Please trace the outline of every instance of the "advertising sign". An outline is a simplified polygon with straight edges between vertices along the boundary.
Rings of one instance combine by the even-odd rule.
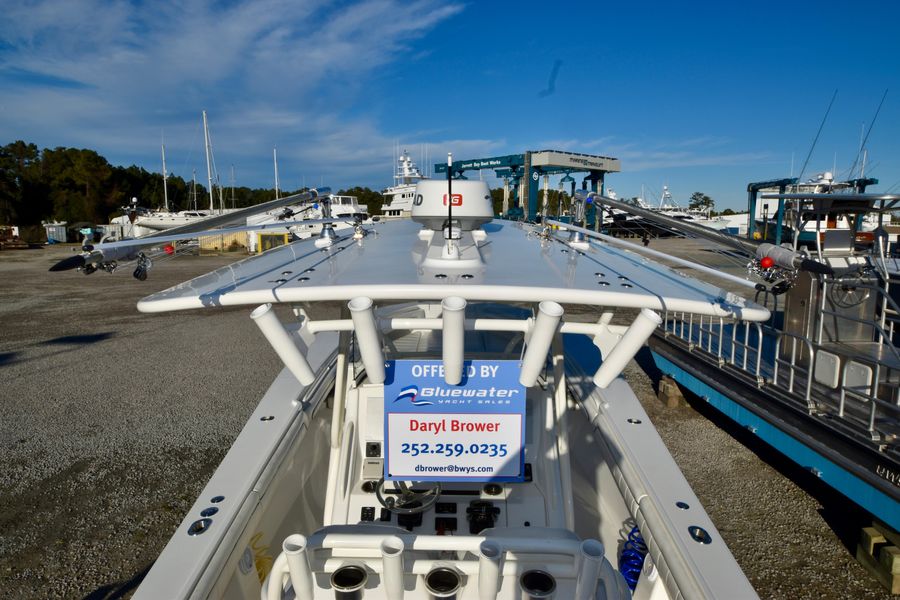
[[[490,481],[522,481],[524,476],[525,387],[518,383],[519,365],[517,361],[465,361],[460,385],[448,385],[444,380],[443,362],[439,360],[399,360],[388,362],[384,387],[385,427],[385,480],[485,482]]]

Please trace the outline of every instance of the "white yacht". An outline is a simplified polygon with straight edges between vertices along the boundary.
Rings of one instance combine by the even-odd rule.
[[[680,274],[634,252],[586,237],[580,230],[493,220],[489,190],[483,181],[418,181],[410,219],[357,227],[282,246],[142,299],[137,308],[144,313],[244,306],[285,365],[137,591],[134,598],[369,599],[502,599],[753,598],[757,596],[620,372],[661,322],[659,311],[681,310],[726,320],[764,321],[770,314],[765,308]],[[598,310],[594,322],[569,321],[562,305]],[[584,202],[574,207],[574,222],[584,222]]]
[[[131,207],[124,209],[126,214],[111,219],[110,224],[119,227],[122,238],[134,238],[149,235],[153,233],[204,221],[214,216],[233,213],[236,209],[206,210],[193,210],[175,211],[143,209],[132,213]],[[136,204],[136,197],[132,202]]]
[[[397,161],[394,176],[394,185],[383,190],[382,194],[386,199],[386,203],[382,205],[382,215],[383,219],[407,218],[411,215],[416,184],[426,178],[420,171],[409,155],[408,151],[404,149]]]
[[[721,217],[712,217],[709,210],[705,211],[700,209],[686,209],[677,204],[669,190],[668,186],[663,185],[663,193],[659,205],[655,207],[648,205],[644,202],[642,207],[654,210],[666,216],[717,230],[724,230],[727,226],[727,221]]]

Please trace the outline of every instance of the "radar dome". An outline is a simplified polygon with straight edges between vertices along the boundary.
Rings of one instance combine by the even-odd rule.
[[[462,230],[474,230],[493,219],[493,210],[491,196],[487,184],[482,181],[452,180],[452,217]],[[424,180],[417,183],[411,216],[412,220],[430,229],[441,231],[448,217],[448,185],[446,181],[436,180]]]

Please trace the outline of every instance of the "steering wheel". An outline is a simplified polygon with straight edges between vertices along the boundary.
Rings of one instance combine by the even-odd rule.
[[[829,290],[831,299],[836,305],[842,308],[849,308],[857,305],[867,300],[870,295],[870,289],[864,285],[866,284],[864,273],[858,272],[848,273],[842,276],[833,282]]]
[[[381,478],[375,488],[376,497],[381,506],[396,514],[417,514],[425,511],[437,501],[441,492],[441,482],[435,482],[433,486],[421,492],[414,491],[410,484],[404,481],[395,482],[401,493],[396,497],[384,495],[385,478]]]

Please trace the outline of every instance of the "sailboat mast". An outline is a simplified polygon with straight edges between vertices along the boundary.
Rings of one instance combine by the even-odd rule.
[[[215,211],[214,199],[213,192],[212,175],[210,158],[211,150],[211,144],[209,136],[208,123],[205,109],[202,113],[206,151],[206,160],[208,180],[208,187],[210,206],[210,211],[211,213]]]
[[[164,144],[161,145],[162,161],[163,180],[164,198],[164,208],[166,212],[169,212],[169,206],[167,194],[167,175],[165,155],[165,149]]]
[[[277,146],[273,150],[274,169],[275,181],[275,198],[278,199],[280,198],[279,191],[279,178],[278,174],[277,153]]]
[[[197,212],[197,206],[196,183],[196,169],[192,169],[192,184],[191,193],[193,204],[193,210]]]
[[[235,207],[235,183],[234,166],[232,163],[231,168],[231,191],[232,209],[236,208]]]

